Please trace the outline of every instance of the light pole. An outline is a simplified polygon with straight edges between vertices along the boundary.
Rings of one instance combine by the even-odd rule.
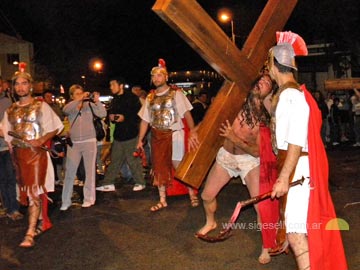
[[[233,19],[231,13],[227,10],[221,10],[218,16],[220,21],[222,22],[226,22],[230,21],[231,27],[231,39],[234,44],[236,44],[234,29],[234,24]]]

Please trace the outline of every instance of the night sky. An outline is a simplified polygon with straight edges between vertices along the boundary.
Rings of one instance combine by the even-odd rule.
[[[55,84],[63,83],[66,87],[73,83],[82,83],[81,76],[85,74],[90,78],[95,76],[93,72],[89,70],[89,62],[94,58],[101,58],[105,64],[103,74],[97,74],[95,78],[106,88],[108,78],[116,76],[123,76],[131,84],[141,84],[145,89],[149,89],[149,72],[157,63],[157,58],[165,58],[169,71],[211,68],[164,22],[150,9],[156,0],[134,0],[130,1],[110,0],[0,0],[0,31],[13,36],[20,35],[23,39],[34,43],[36,64],[48,71]],[[299,33],[305,40],[309,44],[317,42],[336,42],[340,48],[355,50],[355,41],[359,42],[359,6],[357,0],[330,1],[300,0],[285,29]],[[215,20],[218,9],[225,6],[231,8],[234,12],[235,33],[244,39],[251,29],[266,2],[261,0],[237,0],[227,1],[199,0],[199,2]],[[229,25],[221,25],[225,32],[230,33]]]

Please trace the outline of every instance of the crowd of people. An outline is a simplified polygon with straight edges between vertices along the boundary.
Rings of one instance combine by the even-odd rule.
[[[54,191],[54,182],[63,176],[61,211],[68,211],[72,204],[73,185],[81,166],[83,169],[83,198],[82,207],[87,208],[96,204],[96,192],[112,192],[116,190],[116,179],[121,175],[130,174],[134,182],[133,191],[137,192],[146,189],[143,166],[151,167],[152,184],[157,187],[160,200],[148,208],[153,212],[161,211],[167,207],[167,191],[174,180],[174,172],[187,151],[196,151],[200,143],[197,133],[198,126],[205,116],[209,100],[206,92],[202,92],[192,103],[180,89],[167,84],[168,72],[164,60],[160,59],[159,64],[151,70],[151,81],[155,88],[148,93],[135,85],[131,91],[124,88],[125,82],[121,77],[111,79],[109,83],[113,98],[107,111],[99,99],[99,93],[90,94],[80,85],[74,84],[69,88],[70,100],[61,110],[53,102],[51,92],[44,92],[42,101],[31,96],[33,77],[24,70],[17,71],[12,78],[16,99],[12,102],[4,96],[0,83],[1,122],[0,127],[0,166],[1,170],[0,187],[2,202],[10,219],[15,220],[23,218],[23,214],[19,212],[19,202],[28,206],[28,228],[20,247],[32,247],[37,236],[53,226],[47,214],[48,192]],[[299,85],[294,76],[296,55],[308,53],[305,45],[295,48],[290,44],[299,38],[297,34],[281,33],[285,36],[292,35],[289,39],[284,38],[270,49],[266,68],[254,82],[234,122],[227,121],[219,126],[219,138],[225,138],[200,193],[205,214],[205,224],[195,233],[195,237],[204,238],[217,227],[215,216],[217,205],[216,198],[222,187],[235,177],[240,177],[252,197],[270,189],[272,200],[264,200],[255,206],[258,222],[261,226],[262,242],[259,263],[268,264],[272,257],[292,249],[298,269],[335,269],[346,269],[346,261],[339,231],[325,231],[326,222],[336,217],[328,188],[328,169],[325,148],[329,134],[333,146],[344,134],[344,121],[337,116],[338,99],[333,97],[330,109],[320,92],[310,94],[304,85]],[[111,151],[101,151],[102,145],[97,139],[93,121],[94,115],[107,120],[108,134],[105,139],[111,142]],[[359,124],[360,120],[360,92],[356,88],[351,98],[355,146],[360,146]],[[187,186],[191,207],[197,207],[200,203],[197,189]],[[303,185],[290,188],[290,183],[302,178]],[[105,174],[96,188],[96,172]],[[321,224],[315,230],[310,224]],[[281,228],[269,224],[282,224]],[[17,196],[16,183],[20,192]]]
[[[324,145],[337,146],[351,142],[353,147],[360,147],[359,130],[359,120],[358,120],[360,113],[360,105],[358,105],[360,101],[360,93],[358,89],[354,88],[353,91],[346,91],[346,93],[342,95],[336,95],[335,93],[329,92],[327,98],[319,91],[315,91],[313,94],[322,114],[322,123],[321,134]]]

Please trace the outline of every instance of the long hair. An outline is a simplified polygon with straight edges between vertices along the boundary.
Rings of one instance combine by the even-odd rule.
[[[257,78],[253,84],[251,89],[247,96],[245,101],[242,107],[240,115],[242,116],[242,120],[240,123],[242,126],[244,122],[251,128],[254,128],[257,124],[262,123],[269,125],[271,117],[269,113],[266,109],[260,96],[259,88],[258,83],[263,76]]]

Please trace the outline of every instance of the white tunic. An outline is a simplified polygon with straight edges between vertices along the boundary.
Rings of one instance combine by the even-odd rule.
[[[288,88],[281,93],[279,99],[276,109],[276,140],[278,149],[287,150],[289,143],[296,145],[301,146],[303,152],[308,152],[308,142],[307,138],[308,129],[309,109],[308,105],[305,99],[304,93],[296,89],[292,88]]]
[[[309,107],[305,99],[304,93],[294,88],[285,89],[280,95],[276,110],[276,140],[278,149],[287,150],[289,144],[297,145],[302,147],[302,152],[308,152],[308,133]],[[307,218],[309,195],[310,195],[309,180],[308,178],[310,174],[308,156],[301,156],[296,167],[294,176],[291,182],[305,177],[306,179],[302,186],[300,185],[290,188],[288,194],[285,212],[285,217],[286,233],[307,233]]]

